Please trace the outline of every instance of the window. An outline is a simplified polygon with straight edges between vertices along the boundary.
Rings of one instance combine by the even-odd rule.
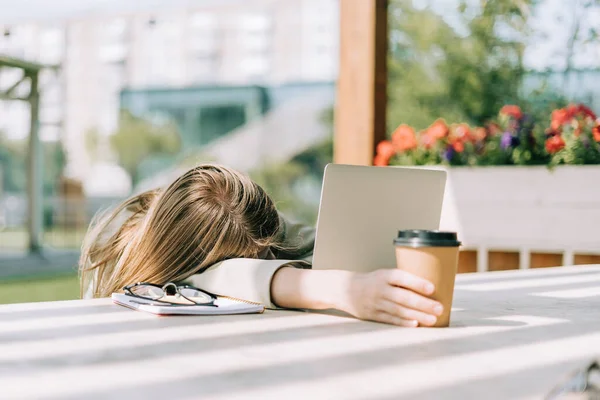
[[[192,14],[189,21],[190,29],[197,31],[208,31],[216,29],[217,25],[217,18],[214,14],[210,13],[206,13],[196,13]]]
[[[129,25],[127,19],[120,18],[111,21],[106,24],[102,24],[98,26],[99,52],[99,60],[106,63],[117,63],[122,62],[127,58],[128,50],[128,43]]]
[[[247,14],[238,17],[238,25],[242,31],[249,32],[264,32],[270,30],[272,22],[270,17],[265,14]]]
[[[41,100],[42,104],[52,105],[56,105],[61,103],[63,94],[59,75],[55,71],[45,70],[41,70],[39,78],[39,84]]]
[[[238,50],[241,55],[241,60],[240,71],[242,79],[251,80],[259,80],[265,77],[269,73],[271,68],[272,38],[272,18],[269,14],[253,13],[238,16],[238,29],[237,36]]]
[[[249,57],[244,60],[241,65],[241,70],[243,71],[247,78],[259,78],[264,76],[268,73],[270,69],[270,65],[269,60],[264,57],[256,56],[252,56],[254,57]]]
[[[189,45],[189,50],[196,55],[205,55],[214,53],[217,49],[217,36],[218,22],[217,18],[214,14],[206,13],[196,13],[191,16],[189,22],[189,37],[188,41]]]
[[[27,43],[26,36],[25,28],[21,26],[6,26],[3,31],[3,35],[0,39],[0,53],[1,53],[17,58],[25,58],[26,53],[25,48]]]
[[[246,52],[251,53],[261,53],[265,52],[269,49],[271,42],[270,38],[266,35],[262,34],[253,34],[249,35],[245,35],[240,38],[240,43],[242,47]]]
[[[39,54],[39,58],[42,63],[51,64],[60,64],[64,55],[65,47],[65,30],[59,27],[46,27],[41,30],[39,40],[40,51]]]
[[[146,83],[152,85],[164,85],[175,81],[179,78],[180,70],[182,63],[180,59],[180,55],[182,30],[184,20],[179,19],[175,16],[166,16],[149,20],[144,39],[144,54],[146,74]]]

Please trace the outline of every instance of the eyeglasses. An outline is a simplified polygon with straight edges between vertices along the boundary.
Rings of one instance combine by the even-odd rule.
[[[173,282],[169,282],[162,286],[145,282],[141,282],[125,286],[123,289],[126,295],[138,298],[166,304],[181,306],[193,306],[197,305],[218,307],[215,303],[217,296],[201,289],[188,285],[177,285]]]
[[[569,399],[573,398],[590,399],[600,399],[600,366],[597,362],[593,362],[586,367],[581,369],[572,375],[564,382],[553,390],[546,398],[548,400]],[[582,395],[584,396],[577,397],[577,395]]]

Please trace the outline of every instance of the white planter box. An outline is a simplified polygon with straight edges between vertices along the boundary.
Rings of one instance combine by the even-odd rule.
[[[563,253],[565,266],[573,263],[573,254],[600,254],[600,166],[562,166],[552,170],[545,167],[465,167],[447,168],[448,179],[442,215],[441,229],[456,230],[465,248],[479,251],[478,270],[486,270],[486,250],[521,251],[521,268],[528,268],[529,252]]]

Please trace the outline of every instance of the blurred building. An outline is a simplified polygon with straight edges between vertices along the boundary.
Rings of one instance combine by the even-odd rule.
[[[203,85],[280,85],[291,83],[335,81],[338,70],[338,0],[244,0],[223,2],[176,3],[157,12],[144,11],[104,13],[96,16],[14,23],[0,27],[0,53],[49,64],[60,64],[62,68],[59,74],[46,73],[42,76],[41,135],[44,140],[63,140],[67,153],[69,175],[82,179],[90,173],[90,163],[85,142],[86,132],[95,129],[106,136],[116,129],[122,89],[180,88]],[[13,137],[26,137],[28,130],[27,107],[17,102],[0,102],[0,129]],[[11,79],[4,74],[0,79]]]

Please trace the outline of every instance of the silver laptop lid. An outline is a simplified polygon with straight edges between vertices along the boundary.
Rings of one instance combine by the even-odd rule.
[[[340,269],[365,272],[381,268],[391,268],[395,266],[395,256],[393,242],[398,230],[407,229],[439,229],[440,218],[446,180],[446,171],[417,168],[387,167],[370,167],[329,164],[325,170],[317,227],[313,265],[313,269]]]

